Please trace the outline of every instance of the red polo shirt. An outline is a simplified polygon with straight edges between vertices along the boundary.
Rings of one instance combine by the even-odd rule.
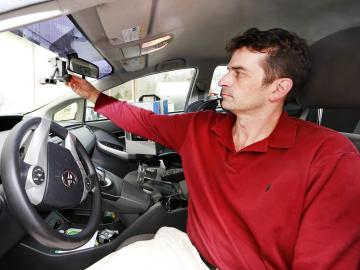
[[[152,140],[176,150],[181,156],[190,196],[189,202],[187,232],[191,240],[204,258],[221,269],[304,269],[309,270],[326,269],[357,270],[360,266],[360,155],[351,142],[336,132],[289,116],[283,113],[275,129],[269,137],[250,145],[238,152],[235,151],[232,136],[232,127],[235,121],[235,115],[210,112],[191,113],[171,116],[154,114],[148,111],[131,106],[104,95],[100,95],[96,103],[95,110],[109,118],[116,124],[124,129]]]

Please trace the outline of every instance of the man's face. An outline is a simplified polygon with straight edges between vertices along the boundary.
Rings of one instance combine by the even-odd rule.
[[[261,109],[267,104],[271,90],[271,84],[267,85],[263,85],[263,82],[265,74],[262,65],[268,54],[250,51],[250,50],[244,47],[234,52],[228,65],[228,72],[219,82],[219,86],[222,87],[221,94],[223,99],[221,104],[223,108],[234,113],[242,113],[247,112],[247,113]]]

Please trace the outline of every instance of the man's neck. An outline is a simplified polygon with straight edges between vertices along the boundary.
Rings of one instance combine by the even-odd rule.
[[[268,111],[264,110],[255,112],[247,113],[235,113],[236,117],[236,121],[232,129],[233,140],[236,152],[237,152],[249,145],[264,139],[268,137],[272,132],[276,126],[278,122],[282,112],[282,107],[279,107]]]

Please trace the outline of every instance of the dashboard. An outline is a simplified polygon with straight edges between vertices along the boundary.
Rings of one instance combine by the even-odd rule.
[[[67,130],[77,137],[77,138],[85,148],[90,157],[93,153],[96,146],[106,155],[111,155],[117,158],[127,159],[130,157],[123,150],[121,143],[116,137],[109,133],[104,130],[97,128],[91,128],[85,124],[81,123],[70,123],[58,123],[64,126]],[[5,115],[0,117],[0,163],[1,161],[1,154],[4,143],[11,129],[24,118],[22,115]],[[62,143],[62,139],[49,133],[49,142],[60,144]],[[0,184],[1,182],[1,168],[0,170]]]

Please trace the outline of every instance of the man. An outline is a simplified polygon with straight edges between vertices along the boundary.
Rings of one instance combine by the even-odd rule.
[[[122,128],[160,143],[177,151],[181,156],[190,196],[189,202],[187,232],[189,238],[204,259],[220,269],[359,269],[360,254],[360,155],[350,141],[334,131],[288,116],[283,110],[284,100],[291,89],[300,91],[307,79],[310,69],[308,48],[304,40],[294,34],[281,29],[261,31],[253,27],[240,36],[233,38],[226,48],[232,55],[228,67],[228,73],[220,80],[222,105],[229,113],[200,112],[171,116],[157,115],[105,96],[84,80],[74,77],[69,84],[75,92],[95,103],[95,110],[106,116]]]

